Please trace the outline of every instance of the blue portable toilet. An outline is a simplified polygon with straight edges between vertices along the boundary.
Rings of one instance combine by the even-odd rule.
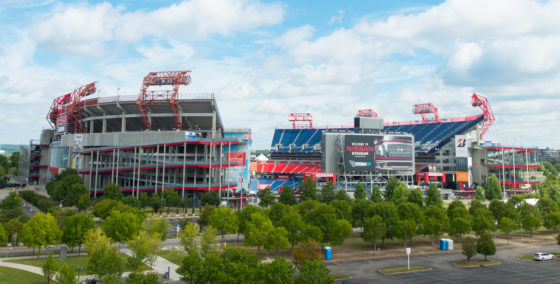
[[[440,239],[440,250],[448,250],[448,243],[446,239]]]
[[[327,247],[329,246],[325,247],[324,248],[324,256],[325,260],[331,260],[332,258],[332,251],[331,247]]]

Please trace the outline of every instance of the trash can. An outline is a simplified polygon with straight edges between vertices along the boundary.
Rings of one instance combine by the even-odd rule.
[[[325,247],[324,248],[324,256],[325,260],[331,260],[332,258],[332,251],[331,247],[327,247],[329,246]]]

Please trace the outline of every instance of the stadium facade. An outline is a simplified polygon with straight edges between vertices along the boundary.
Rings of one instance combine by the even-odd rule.
[[[40,142],[33,142],[27,147],[22,168],[28,184],[44,184],[56,174],[67,168],[75,168],[83,178],[86,186],[94,197],[103,193],[103,187],[108,183],[117,183],[124,192],[137,196],[142,192],[156,192],[169,189],[180,191],[180,195],[197,198],[203,192],[210,190],[220,191],[224,197],[235,201],[241,188],[248,188],[251,139],[251,129],[225,129],[214,94],[187,94],[179,92],[179,86],[190,84],[190,71],[150,72],[144,79],[140,94],[136,96],[92,97],[96,90],[95,83],[88,84],[56,99],[46,117],[53,128],[42,131]]]

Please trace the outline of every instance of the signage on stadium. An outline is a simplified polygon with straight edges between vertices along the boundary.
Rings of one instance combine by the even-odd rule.
[[[344,163],[346,171],[358,171],[371,172],[375,170],[375,142],[371,135],[345,135],[344,150]]]
[[[456,181],[459,182],[469,182],[469,176],[468,172],[456,172]]]

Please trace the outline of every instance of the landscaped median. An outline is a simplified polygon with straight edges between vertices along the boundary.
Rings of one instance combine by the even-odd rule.
[[[427,266],[410,266],[410,268],[404,266],[402,267],[395,267],[383,269],[379,270],[380,273],[385,274],[397,274],[406,273],[417,272],[428,271],[432,270],[432,268]]]
[[[501,262],[497,260],[473,260],[469,261],[465,261],[455,262],[452,264],[458,267],[471,267],[490,266],[497,265],[501,264]]]

